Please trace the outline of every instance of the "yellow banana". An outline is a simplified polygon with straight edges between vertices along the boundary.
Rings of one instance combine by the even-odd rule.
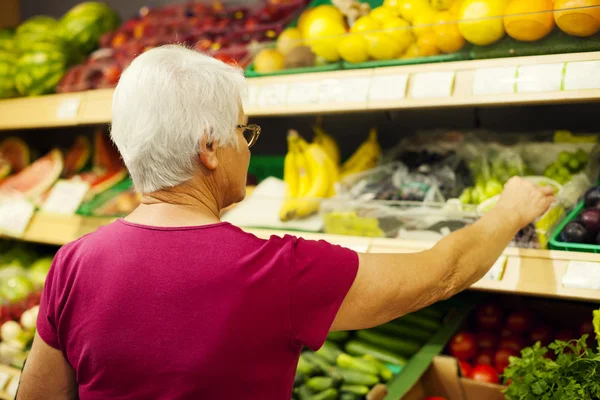
[[[296,161],[299,175],[299,188],[297,196],[300,197],[306,195],[310,189],[312,185],[314,179],[308,163],[306,155],[306,151],[308,144],[302,137],[298,135],[298,139],[297,146],[298,149]]]
[[[324,150],[328,155],[331,159],[335,165],[339,165],[340,159],[340,151],[337,142],[329,135],[318,125],[313,125],[313,131],[315,135],[314,142],[320,144]]]
[[[381,148],[377,139],[377,130],[373,127],[369,133],[369,137],[364,141],[354,153],[342,166],[342,175],[348,175],[350,171],[360,172],[359,168],[365,164],[365,158],[378,160],[381,153]]]
[[[303,194],[301,199],[298,199],[295,217],[301,218],[311,215],[319,210],[320,199],[327,197],[331,194],[331,188],[333,181],[331,177],[331,173],[328,167],[328,160],[330,161],[326,153],[316,144],[311,144],[305,147],[304,153],[309,171],[312,178],[312,184],[307,193]],[[304,144],[300,141],[300,148]]]
[[[286,187],[286,192],[284,201],[280,210],[280,219],[285,222],[292,218],[295,212],[296,203],[296,199],[299,193],[299,173],[297,160],[298,158],[298,136],[296,132],[290,131],[287,138],[288,146],[288,151],[284,160],[284,180]]]

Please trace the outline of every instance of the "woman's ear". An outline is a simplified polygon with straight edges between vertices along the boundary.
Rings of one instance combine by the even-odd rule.
[[[214,142],[209,142],[205,136],[201,139],[200,146],[200,151],[199,156],[201,164],[205,166],[209,170],[215,170],[218,165],[217,151],[216,146]]]

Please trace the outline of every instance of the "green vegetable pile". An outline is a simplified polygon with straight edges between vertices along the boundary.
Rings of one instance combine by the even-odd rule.
[[[297,368],[292,398],[300,400],[356,400],[361,399],[376,400],[383,399],[387,393],[385,383],[390,381],[395,374],[399,373],[409,360],[441,327],[441,320],[445,314],[438,304],[405,316],[391,322],[371,329],[352,332],[332,332],[323,346],[316,352],[305,350],[300,356]]]
[[[593,324],[598,344],[595,350],[589,347],[587,341],[589,335],[583,335],[580,339],[567,342],[557,340],[548,346],[556,356],[555,361],[546,356],[548,349],[538,343],[521,351],[522,358],[510,357],[510,365],[505,369],[504,377],[509,385],[504,394],[508,400],[535,400],[574,399],[583,400],[600,399],[600,310],[594,311]]]

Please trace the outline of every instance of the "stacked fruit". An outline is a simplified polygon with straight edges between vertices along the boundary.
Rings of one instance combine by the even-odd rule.
[[[0,98],[9,98],[17,95],[34,96],[53,92],[69,66],[81,61],[88,54],[97,47],[101,35],[116,28],[118,24],[118,15],[104,3],[94,2],[84,2],[74,7],[59,20],[44,16],[33,17],[21,24],[14,33],[3,31],[0,35]]]
[[[293,396],[299,399],[364,399],[382,399],[387,393],[385,383],[391,380],[394,374],[399,373],[409,360],[441,327],[441,320],[444,315],[443,309],[437,306],[432,306],[372,329],[349,332],[332,332],[323,346],[316,353],[306,349],[300,356],[296,373]]]
[[[560,241],[568,243],[593,244],[600,246],[600,186],[589,189],[585,194],[583,200],[583,209],[577,217],[577,219],[566,224],[559,236]]]
[[[587,164],[589,158],[587,153],[584,150],[580,149],[575,152],[562,151],[555,162],[547,166],[544,172],[544,176],[548,177],[562,184],[569,182],[572,178],[573,175],[583,170]]]

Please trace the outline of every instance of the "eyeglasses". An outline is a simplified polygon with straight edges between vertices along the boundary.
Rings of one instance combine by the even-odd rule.
[[[247,125],[237,125],[237,129],[243,129],[243,135],[247,142],[249,148],[252,148],[257,141],[260,135],[261,131],[261,127],[255,124],[249,124]]]

